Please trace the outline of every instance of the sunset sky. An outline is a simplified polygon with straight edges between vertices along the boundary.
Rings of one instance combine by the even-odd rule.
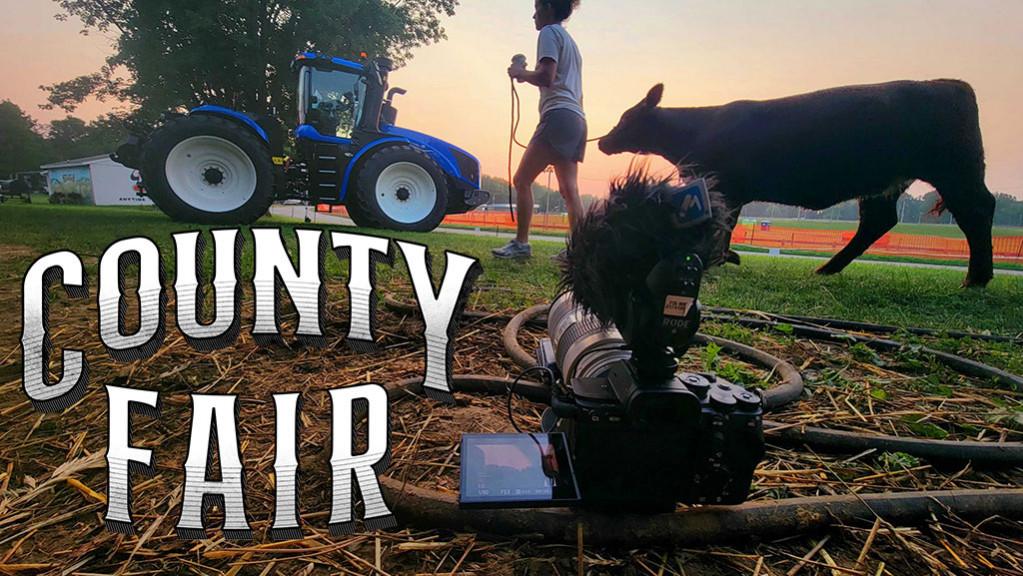
[[[1023,198],[1023,5],[1021,0],[697,0],[585,0],[567,26],[582,51],[585,104],[591,138],[602,134],[655,83],[665,82],[665,106],[698,106],[722,104],[739,99],[768,99],[835,86],[905,79],[959,78],[972,84],[978,95],[988,163],[988,187]],[[444,138],[478,155],[486,174],[502,176],[506,173],[510,84],[505,71],[513,54],[521,52],[535,65],[536,33],[531,22],[532,0],[463,0],[454,17],[444,20],[448,40],[418,49],[408,66],[392,74],[391,83],[410,91],[398,100],[399,124]],[[0,41],[0,99],[10,99],[42,123],[64,115],[37,108],[46,98],[37,87],[97,70],[110,51],[110,39],[97,34],[79,36],[80,21],[56,22],[57,5],[46,0],[0,0],[5,19]],[[592,143],[580,172],[582,193],[604,195],[609,176],[623,172],[630,156],[605,157]],[[519,140],[527,141],[537,121],[537,89],[520,84],[523,106]],[[87,119],[114,108],[118,104],[90,102],[76,114]],[[667,163],[657,159],[652,165],[667,170]]]

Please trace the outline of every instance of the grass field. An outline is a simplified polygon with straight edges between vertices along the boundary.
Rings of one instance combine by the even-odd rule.
[[[576,545],[537,540],[530,533],[503,539],[468,530],[453,533],[423,520],[391,533],[365,532],[330,538],[325,528],[330,502],[331,405],[326,390],[363,382],[391,383],[423,374],[422,320],[415,315],[379,310],[379,353],[357,354],[342,344],[348,318],[345,279],[349,265],[327,252],[324,325],[332,346],[321,350],[294,343],[294,314],[284,309],[285,346],[256,346],[251,336],[253,245],[248,229],[242,256],[242,329],[235,343],[215,352],[198,352],[187,345],[173,322],[175,258],[172,233],[198,228],[173,222],[155,209],[9,204],[0,205],[0,470],[0,545],[5,545],[0,573],[246,574],[535,575],[577,574]],[[800,400],[770,414],[781,422],[923,437],[1023,441],[1023,396],[954,372],[919,351],[921,343],[1023,374],[1023,347],[1011,344],[898,335],[908,344],[896,352],[878,354],[860,344],[815,342],[792,336],[791,326],[754,330],[708,320],[702,330],[784,357],[800,370],[807,384]],[[758,574],[932,576],[936,574],[984,574],[982,569],[959,572],[955,567],[1017,564],[1023,549],[1019,528],[993,518],[977,527],[936,512],[924,527],[870,528],[873,520],[805,534],[784,534],[702,546],[621,545],[601,547],[579,540],[586,575],[601,576]],[[961,329],[1014,335],[1023,332],[1023,277],[999,275],[984,291],[959,289],[963,271],[855,264],[838,277],[814,276],[818,262],[745,254],[742,265],[711,270],[705,277],[701,300],[710,305],[944,329]],[[1009,488],[1023,484],[1023,470],[937,469],[913,456],[890,452],[830,455],[770,445],[751,482],[753,502],[836,495],[891,493],[930,489]],[[240,448],[246,472],[246,497],[256,543],[221,539],[222,511],[211,511],[209,539],[198,542],[177,541],[172,527],[180,515],[182,466],[189,444],[193,392],[238,395]],[[73,250],[82,258],[90,283],[90,299],[71,301],[55,286],[49,290],[55,369],[62,349],[82,349],[89,360],[92,380],[84,399],[62,414],[38,414],[26,400],[21,381],[21,284],[32,260],[54,250]],[[167,270],[169,313],[165,342],[152,357],[132,362],[113,362],[99,341],[96,302],[99,258],[113,241],[139,234],[158,244]],[[452,494],[458,487],[457,451],[462,433],[511,432],[504,398],[459,393],[456,407],[416,398],[391,404],[394,443],[389,478]],[[497,261],[488,253],[504,239],[447,233],[407,234],[342,228],[430,245],[436,277],[443,275],[445,249],[480,258],[484,272],[468,304],[471,309],[508,313],[552,299],[559,275],[549,257],[562,248],[559,242],[536,242],[531,262]],[[101,498],[108,481],[103,458],[109,409],[105,384],[160,391],[163,406],[159,419],[138,415],[132,445],[153,450],[157,468],[154,478],[134,477],[135,515],[142,537],[110,533],[103,527]],[[302,541],[272,544],[268,536],[274,501],[275,416],[271,394],[300,391],[305,399],[300,429]],[[521,372],[501,347],[504,321],[466,320],[455,344],[454,373],[509,377]],[[774,371],[707,347],[695,346],[681,359],[685,370],[712,370],[733,382],[766,387],[779,379]],[[378,265],[378,289],[408,300],[413,295],[399,250],[393,268]],[[337,229],[269,216],[256,225],[279,228],[294,251],[296,228]],[[516,419],[528,430],[539,429],[538,406],[517,400]],[[546,330],[527,327],[519,337],[523,346],[533,346]],[[796,564],[811,549],[819,551],[809,565]],[[136,309],[128,296],[128,329]],[[212,269],[212,250],[207,248],[205,266]]]
[[[963,272],[882,266],[853,263],[841,276],[822,277],[812,274],[819,262],[776,259],[744,254],[742,266],[727,266],[708,273],[702,299],[712,305],[844,318],[943,329],[987,330],[998,333],[1017,333],[1023,330],[1023,277],[997,276],[986,290],[960,290]],[[112,241],[133,235],[146,235],[161,247],[170,280],[174,272],[172,232],[195,228],[172,221],[154,208],[30,205],[10,203],[0,207],[0,245],[0,272],[8,305],[16,305],[17,283],[33,259],[52,250],[72,249],[82,256],[94,280],[100,254]],[[390,237],[429,243],[437,258],[447,249],[479,258],[485,271],[479,283],[508,289],[488,292],[479,304],[498,309],[521,307],[548,300],[556,291],[557,272],[549,257],[561,249],[557,243],[536,242],[533,261],[525,263],[494,260],[488,252],[504,243],[502,239],[439,233],[427,234],[377,232]],[[256,226],[281,226],[290,245],[294,246],[294,227],[331,227],[298,223],[280,217],[265,217]],[[400,256],[393,271],[382,266],[379,277],[384,285],[406,278]],[[339,281],[345,270],[337,258],[327,258],[327,273]],[[250,236],[243,254],[243,273],[251,275],[252,256]]]

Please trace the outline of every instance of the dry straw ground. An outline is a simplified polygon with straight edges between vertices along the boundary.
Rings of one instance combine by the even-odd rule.
[[[61,417],[34,412],[20,390],[18,348],[7,345],[2,352],[0,468],[0,572],[12,574],[57,573],[150,574],[578,574],[577,547],[539,541],[527,534],[512,539],[436,531],[427,526],[406,526],[401,531],[331,538],[325,529],[329,498],[329,388],[366,381],[391,382],[422,372],[421,320],[381,310],[381,355],[354,355],[339,339],[330,350],[256,348],[244,328],[236,345],[215,353],[195,353],[174,332],[155,357],[126,365],[110,360],[95,340],[95,307],[66,306],[58,299],[53,308],[55,325],[80,327],[57,334],[65,346],[87,349],[95,377],[85,400]],[[904,435],[948,435],[948,439],[993,438],[1016,441],[1021,396],[951,373],[912,353],[879,356],[861,348],[804,341],[780,332],[757,332],[710,323],[706,331],[748,342],[790,360],[806,374],[809,389],[804,399],[772,417],[783,422]],[[582,570],[588,574],[1021,574],[1023,532],[1017,524],[994,517],[980,525],[964,523],[951,512],[920,527],[894,527],[878,521],[811,535],[784,535],[768,541],[729,543],[698,550],[583,547]],[[240,431],[247,474],[248,504],[256,542],[224,542],[218,529],[220,515],[211,513],[210,540],[181,543],[175,536],[192,391],[241,395]],[[818,455],[811,451],[771,448],[756,474],[753,499],[909,490],[1018,486],[1021,472],[942,471],[900,454]],[[394,460],[388,476],[441,491],[458,491],[458,440],[461,433],[511,431],[502,399],[459,395],[460,405],[452,408],[426,399],[408,399],[393,406]],[[154,478],[135,477],[135,514],[141,537],[106,533],[101,522],[105,485],[104,451],[106,416],[104,384],[160,389],[165,407],[160,421],[136,417],[135,444],[154,450],[158,471]],[[267,534],[273,507],[273,412],[270,394],[285,390],[303,392],[307,401],[301,427],[302,501],[305,540],[270,544]],[[500,348],[501,321],[471,320],[460,329],[455,372],[509,376],[518,372]],[[683,360],[690,370],[711,367],[747,384],[771,386],[772,376],[756,367],[704,348],[692,350]],[[346,303],[340,298],[329,303],[326,319],[328,334],[344,334]],[[521,427],[537,427],[540,408],[519,400],[515,406]],[[3,321],[5,345],[15,341],[16,318]],[[543,333],[531,328],[519,340],[528,349]],[[251,318],[250,299],[242,317]]]

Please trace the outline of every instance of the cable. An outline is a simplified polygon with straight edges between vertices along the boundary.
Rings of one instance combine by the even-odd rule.
[[[511,383],[508,388],[507,401],[507,414],[510,422],[515,430],[520,433],[523,433],[514,418],[512,410],[512,400],[515,388],[522,378],[531,372],[538,371],[545,372],[551,380],[547,381],[548,386],[553,386],[555,379],[553,372],[549,368],[542,366],[533,366],[520,373]]]

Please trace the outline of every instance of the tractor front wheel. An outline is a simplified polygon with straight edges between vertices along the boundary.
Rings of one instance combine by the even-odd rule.
[[[194,115],[175,118],[157,129],[143,147],[141,162],[142,178],[149,196],[160,209],[175,220],[218,225],[251,224],[266,213],[274,199],[272,164],[269,151],[265,143],[249,130],[229,120],[209,115]]]
[[[355,225],[361,228],[374,228],[379,229],[384,228],[384,225],[370,217],[366,211],[356,202],[349,202],[346,206],[349,218],[353,221]]]
[[[359,172],[354,201],[349,204],[351,213],[360,215],[363,219],[388,229],[407,231],[428,232],[437,227],[446,215],[448,191],[444,176],[440,169],[429,156],[408,146],[390,146],[375,153],[368,159]]]

